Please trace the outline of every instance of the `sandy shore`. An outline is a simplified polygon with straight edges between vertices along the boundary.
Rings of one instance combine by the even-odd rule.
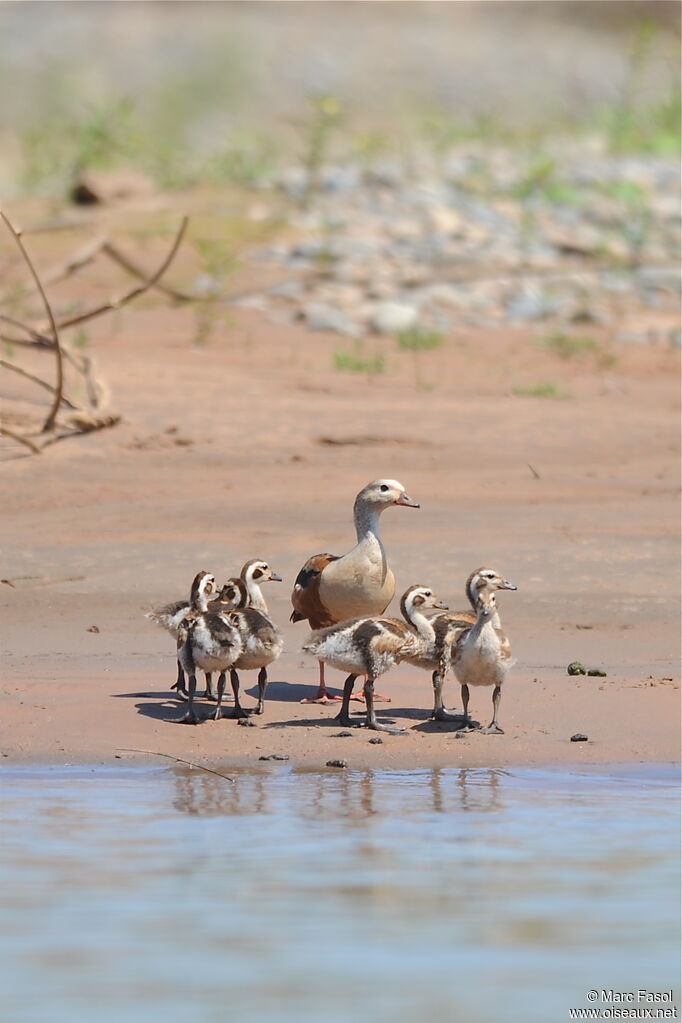
[[[59,443],[34,459],[3,443],[3,665],[0,749],[6,763],[102,763],[130,757],[122,748],[153,750],[205,763],[252,764],[265,754],[286,754],[294,764],[317,766],[341,757],[352,767],[420,768],[434,766],[669,761],[679,758],[678,352],[649,346],[623,346],[608,369],[588,358],[562,362],[536,347],[528,331],[459,333],[438,350],[420,354],[389,352],[388,373],[371,379],[333,369],[334,337],[266,324],[257,314],[241,310],[204,348],[192,347],[192,312],[152,307],[127,310],[115,333],[101,320],[92,329],[93,351],[125,420],[115,429]],[[428,582],[454,609],[463,606],[463,583],[470,569],[488,563],[519,585],[518,592],[501,594],[503,620],[517,657],[500,706],[504,736],[470,734],[457,739],[454,726],[429,722],[432,695],[429,676],[405,665],[382,679],[379,688],[393,699],[379,711],[408,729],[375,745],[363,729],[339,739],[334,707],[304,706],[298,701],[314,689],[317,668],[298,652],[308,629],[288,623],[291,584],[305,557],[322,549],[343,554],[353,543],[351,504],[360,486],[379,476],[399,478],[422,508],[389,510],[383,518],[383,536],[400,591],[413,582]],[[266,557],[285,581],[268,585],[267,598],[285,637],[286,652],[273,667],[266,713],[249,729],[229,720],[192,727],[175,723],[183,709],[168,689],[174,678],[174,641],[143,618],[145,608],[184,596],[197,569],[227,577],[253,556]],[[560,375],[565,401],[514,396],[513,386]],[[605,678],[568,677],[565,666],[575,659],[608,672]],[[471,699],[473,716],[487,724],[491,694],[478,690]],[[446,704],[460,710],[459,686],[451,678],[446,685]],[[244,689],[253,694],[255,677],[244,675]],[[570,742],[576,731],[589,735],[589,742]]]

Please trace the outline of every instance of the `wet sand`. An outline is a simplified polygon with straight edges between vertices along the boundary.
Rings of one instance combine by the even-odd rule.
[[[124,421],[114,429],[58,443],[34,459],[3,441],[3,665],[0,751],[8,763],[109,763],[126,747],[157,751],[205,763],[254,764],[260,755],[285,754],[291,763],[318,767],[338,757],[356,768],[669,761],[679,758],[678,352],[659,346],[618,346],[615,364],[604,367],[590,357],[563,361],[535,346],[531,330],[457,331],[442,348],[416,357],[382,341],[389,371],[371,379],[333,369],[333,352],[345,344],[334,336],[266,323],[255,311],[237,310],[205,347],[193,346],[194,313],[150,302],[124,311],[117,322],[92,321],[91,347]],[[408,730],[375,746],[363,729],[337,739],[336,707],[302,705],[299,700],[314,691],[318,668],[299,652],[308,628],[288,623],[292,582],[305,557],[322,550],[342,553],[354,543],[351,512],[354,495],[369,479],[398,477],[422,508],[389,510],[382,519],[383,536],[400,592],[415,581],[429,584],[453,608],[464,607],[463,582],[482,563],[497,568],[520,588],[499,598],[516,659],[503,693],[500,720],[506,734],[455,736],[455,726],[428,721],[432,697],[430,676],[406,665],[382,678],[378,688],[393,700],[378,710]],[[265,714],[249,729],[229,720],[192,727],[174,723],[184,710],[168,689],[175,677],[173,639],[144,619],[144,609],[183,596],[199,568],[225,578],[254,556],[265,557],[285,582],[269,584],[265,595],[285,637],[286,651],[273,667]],[[512,388],[555,378],[569,397],[559,400],[515,396]],[[471,714],[486,725],[492,708],[488,690],[473,691]],[[606,678],[568,677],[565,666],[574,659],[607,672]],[[446,706],[461,710],[458,684],[447,680]],[[255,676],[244,673],[243,688],[254,693]],[[588,734],[589,742],[571,743],[575,732]]]

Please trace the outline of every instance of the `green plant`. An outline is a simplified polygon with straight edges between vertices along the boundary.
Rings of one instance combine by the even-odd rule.
[[[321,169],[328,156],[330,143],[333,135],[340,125],[344,116],[342,104],[338,98],[330,94],[321,94],[309,98],[309,114],[303,126],[304,142],[303,164],[306,170],[306,184],[303,200],[306,205],[319,190]]]
[[[444,336],[441,332],[434,330],[429,330],[419,326],[416,326],[400,331],[396,334],[396,338],[398,345],[401,349],[416,351],[435,349],[443,345],[444,340]]]
[[[594,338],[586,335],[574,335],[561,332],[557,332],[539,339],[535,344],[566,360],[588,353],[594,353],[598,346]]]
[[[517,386],[513,388],[513,395],[521,397],[532,397],[556,399],[564,399],[569,396],[560,390],[556,384],[550,381],[544,381],[528,386]]]
[[[385,373],[386,366],[384,357],[380,352],[369,355],[365,354],[363,342],[357,341],[353,352],[338,350],[333,353],[333,360],[335,369],[345,372],[364,373],[370,376]]]

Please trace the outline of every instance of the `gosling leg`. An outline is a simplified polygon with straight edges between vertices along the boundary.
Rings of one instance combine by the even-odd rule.
[[[468,713],[469,697],[470,697],[469,688],[466,684],[461,684],[461,691],[463,707],[463,725],[459,726],[461,731],[469,731],[473,730],[478,726],[470,718]]]
[[[184,716],[179,721],[183,723],[187,723],[196,725],[199,720],[194,709],[194,698],[196,691],[196,675],[194,671],[189,676],[188,703],[187,710]]]
[[[205,698],[211,701],[215,701],[217,697],[213,687],[212,676],[212,672],[205,672],[205,680],[206,684],[205,693]]]
[[[185,680],[185,674],[179,658],[177,660],[177,681],[171,686],[171,690],[177,690],[178,699],[187,700],[187,692]]]
[[[267,671],[265,667],[262,667],[259,672],[258,677],[258,701],[255,713],[261,715],[264,710],[264,703],[268,680],[267,677]]]
[[[219,674],[217,697],[217,703],[214,715],[214,720],[219,720],[221,716],[221,708],[226,682],[226,675],[224,671]]]
[[[241,706],[239,699],[239,693],[240,683],[238,673],[233,667],[230,671],[230,677],[231,685],[234,697],[234,713],[230,716],[237,718],[247,718],[248,716],[246,711]]]
[[[374,680],[371,676],[367,676],[364,687],[367,716],[367,727],[373,730],[388,732],[390,734],[404,734],[406,729],[400,728],[396,728],[383,724],[378,723],[374,708]]]
[[[457,721],[461,720],[461,716],[449,714],[445,709],[442,697],[443,677],[440,671],[434,671],[432,677],[432,681],[434,692],[434,708],[431,716],[432,720],[443,721]]]
[[[357,722],[350,717],[350,701],[355,681],[358,676],[354,674],[350,674],[345,681],[342,701],[343,699],[341,710],[334,720],[347,727],[357,726]]]
[[[499,725],[497,721],[497,716],[501,695],[501,688],[498,684],[494,689],[492,698],[493,702],[493,718],[489,726],[481,730],[485,734],[504,734],[503,730]]]

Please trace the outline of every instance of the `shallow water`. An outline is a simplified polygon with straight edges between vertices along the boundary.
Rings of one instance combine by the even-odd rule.
[[[665,991],[677,985],[679,974],[679,775],[673,767],[638,765],[631,768],[560,770],[451,769],[403,772],[315,772],[268,766],[259,772],[232,772],[233,782],[183,768],[14,769],[4,771],[0,876],[4,895],[1,957],[3,1018],[10,1023],[120,1023],[125,1020],[159,1023],[374,1021],[457,1023],[558,1023],[569,1018],[569,1008],[586,1007],[588,989]]]

